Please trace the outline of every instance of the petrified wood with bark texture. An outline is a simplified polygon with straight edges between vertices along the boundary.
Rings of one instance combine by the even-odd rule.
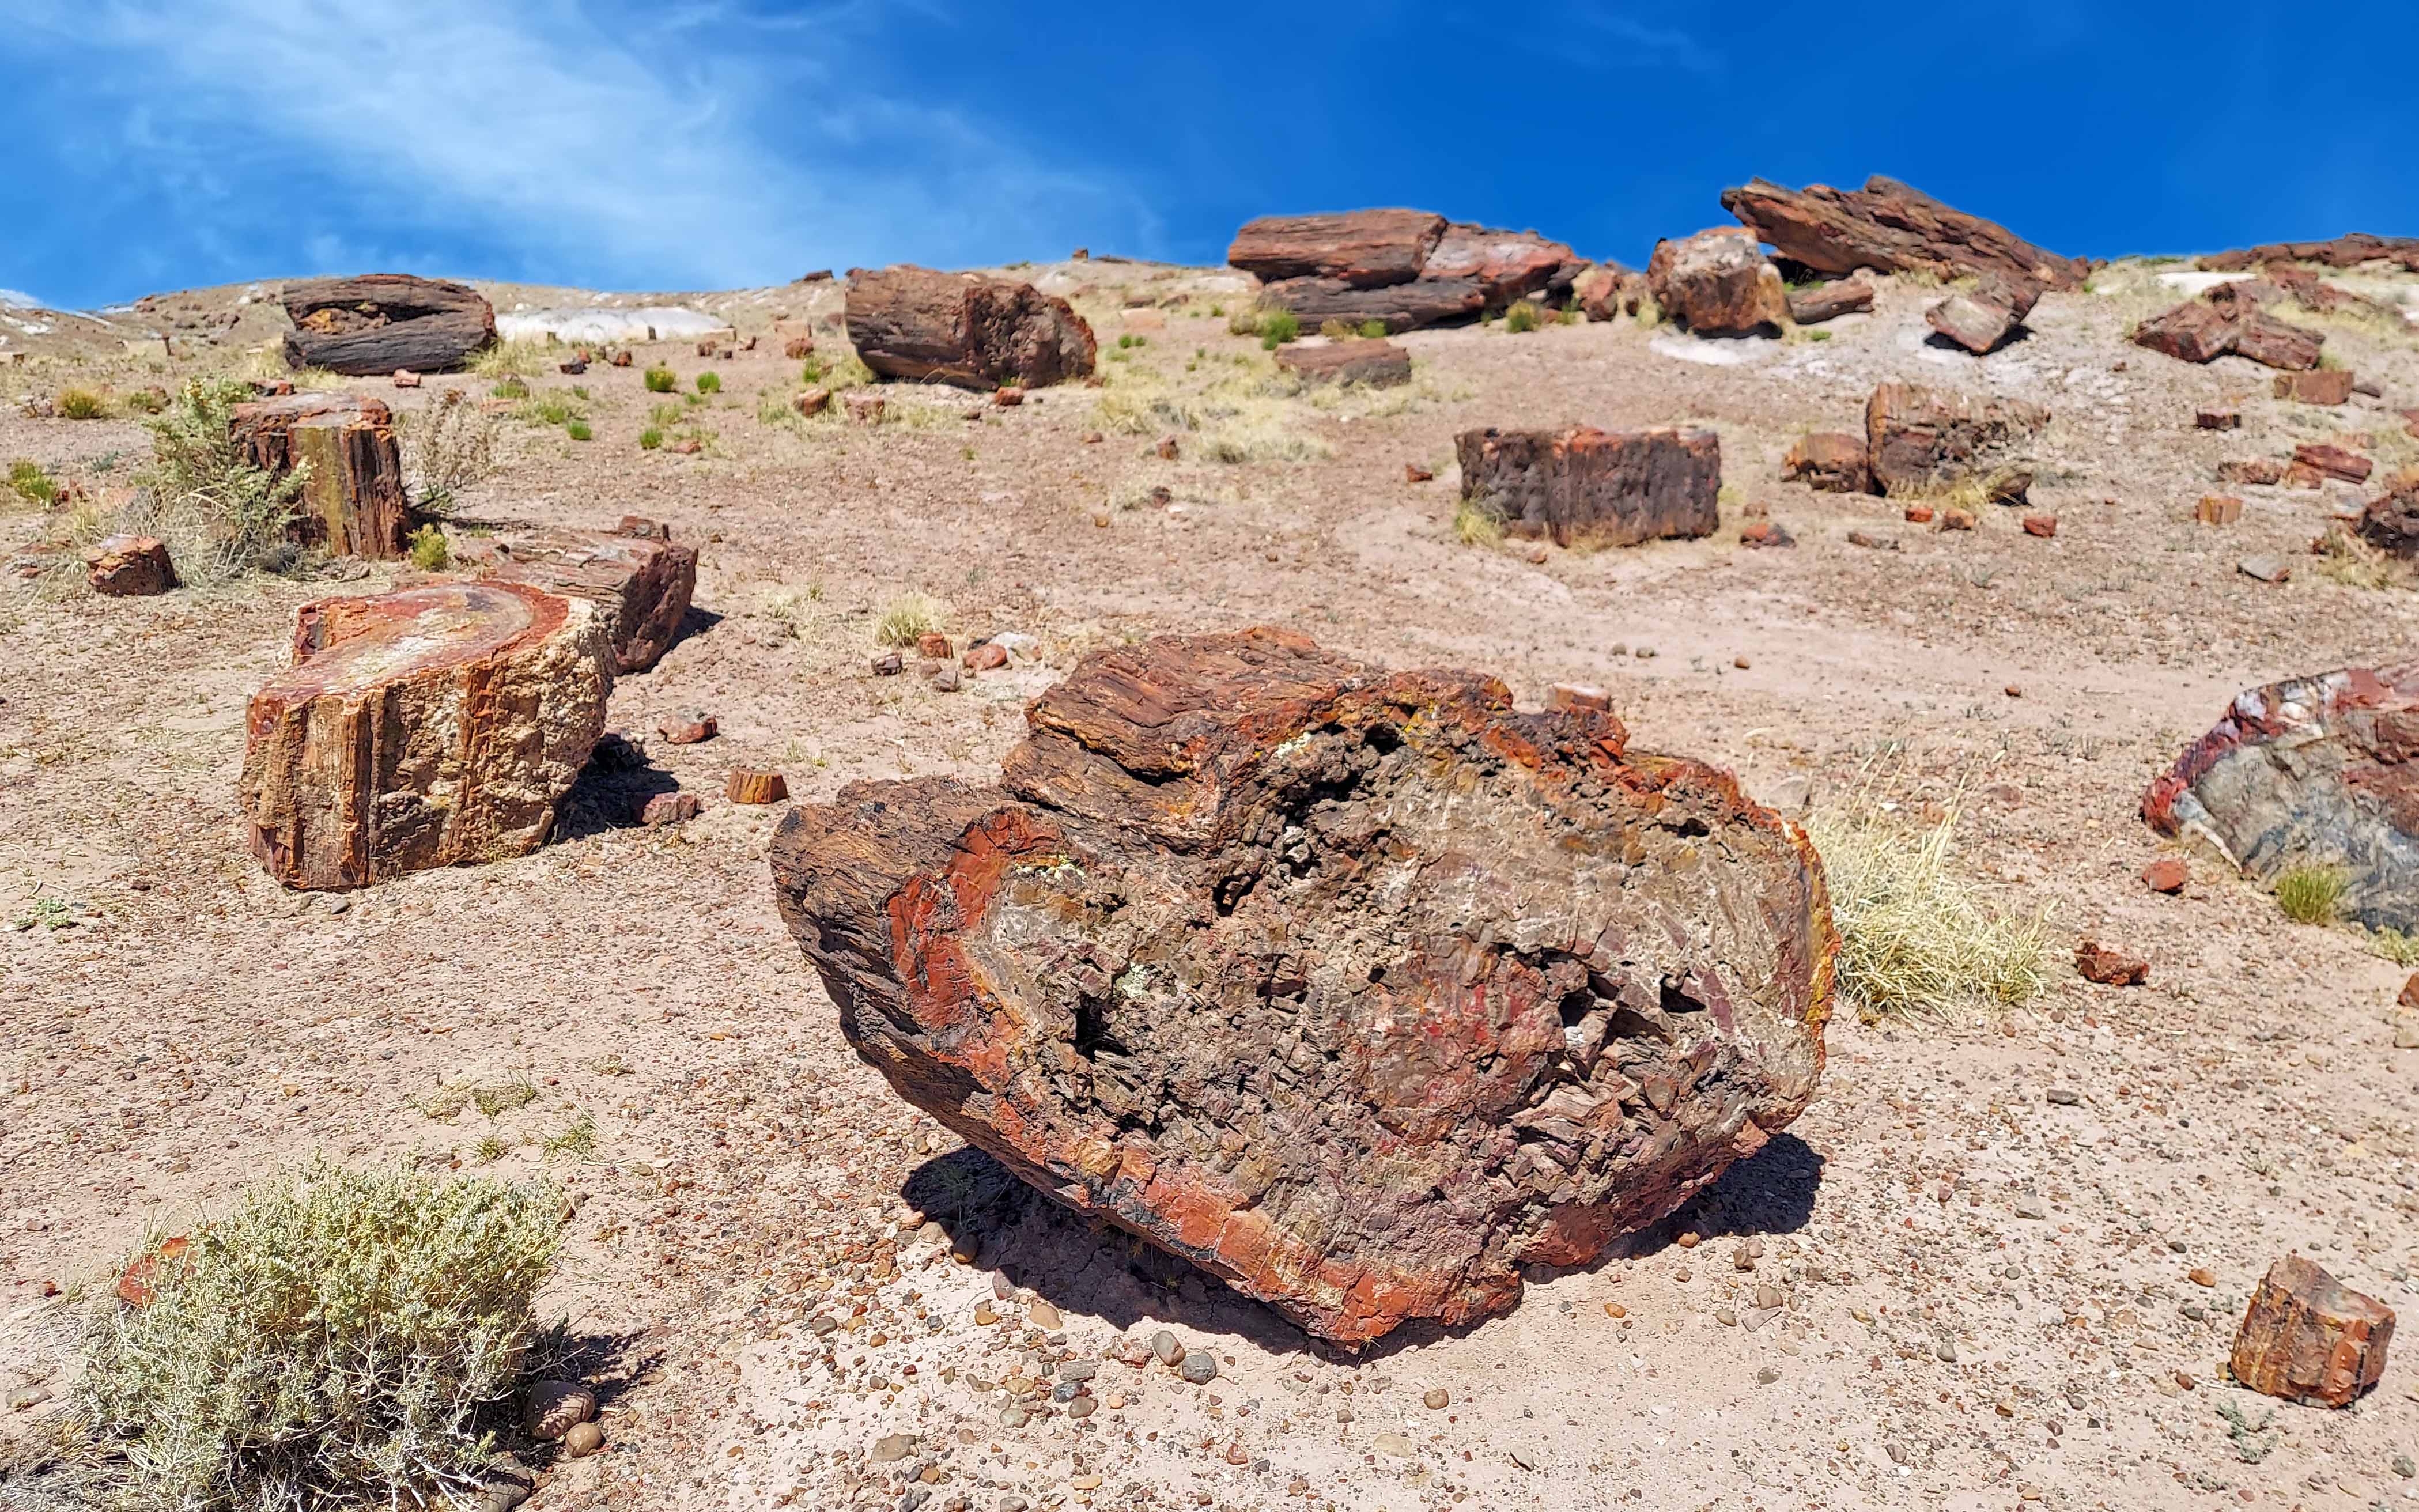
[[[613,670],[620,674],[650,670],[673,641],[693,597],[697,570],[697,548],[671,543],[663,525],[631,515],[613,532],[548,528],[508,532],[465,542],[457,556],[467,565],[492,565],[495,579],[527,583],[547,591],[583,598],[593,603],[613,655]]]
[[[1921,489],[1950,484],[1975,474],[1995,457],[2019,445],[2048,424],[2051,413],[2042,407],[2014,398],[1980,398],[1909,383],[1887,382],[1876,386],[1867,406],[1868,467],[1872,486],[1883,492],[1901,487]]]
[[[293,534],[305,544],[319,545],[335,553],[391,560],[402,556],[411,516],[403,479],[399,445],[388,407],[374,398],[344,393],[302,393],[235,405],[230,411],[230,437],[252,464],[281,474],[307,464],[308,471]]]
[[[2340,908],[2345,918],[2370,928],[2419,932],[2419,663],[2376,669],[2346,669],[2248,689],[2236,697],[2225,718],[2183,751],[2167,773],[2153,781],[2141,805],[2144,817],[2158,832],[2196,841],[2252,877],[2270,882],[2289,870],[2314,866],[2336,869],[2345,882]]]
[[[280,301],[295,326],[284,338],[284,355],[292,368],[319,367],[348,376],[384,376],[403,369],[420,373],[452,371],[496,339],[493,311],[486,299],[463,285],[398,274],[374,274],[352,278],[313,280],[286,285]]]
[[[1415,1317],[1464,1323],[1511,1306],[1528,1263],[1578,1264],[1671,1211],[1802,1111],[1817,1084],[1836,943],[1818,862],[1796,830],[1742,796],[1733,778],[1693,762],[1631,753],[1619,720],[1599,710],[1516,713],[1502,684],[1472,671],[1380,671],[1328,655],[1299,635],[1266,628],[1096,652],[1027,710],[1029,732],[993,789],[945,779],[857,783],[783,820],[771,856],[782,913],[824,982],[851,1043],[901,1093],[1040,1189],[1182,1256],[1323,1337],[1359,1345]]]
[[[1442,215],[1410,209],[1368,209],[1348,212],[1261,217],[1243,225],[1229,247],[1228,265],[1269,281],[1306,278],[1333,279],[1348,287],[1371,287],[1406,282],[1417,277],[1447,228]]]
[[[1557,545],[1628,546],[1653,539],[1700,537],[1718,528],[1720,476],[1719,435],[1710,428],[1689,427],[1609,433],[1586,425],[1555,431],[1508,431],[1491,426],[1463,432],[1456,439],[1464,499],[1487,505],[1512,534],[1550,537]]]
[[[408,872],[526,854],[541,843],[604,727],[610,653],[592,605],[515,582],[447,582],[370,596],[314,601],[299,611],[291,667],[255,693],[249,705],[240,799],[250,846],[271,874],[295,888],[350,888]]]
[[[861,360],[879,376],[989,391],[1008,383],[1037,388],[1089,376],[1094,370],[1097,343],[1089,327],[1066,301],[1041,293],[1028,283],[939,272],[907,264],[876,270],[853,270],[846,297],[846,330]]]
[[[1410,356],[1407,349],[1384,339],[1347,339],[1317,346],[1295,345],[1281,347],[1275,355],[1276,366],[1308,383],[1357,383],[1372,387],[1399,386],[1411,378]]]
[[[2025,241],[1995,223],[1955,209],[1903,183],[1876,175],[1859,191],[1841,191],[1820,183],[1796,192],[1760,178],[1722,193],[1721,203],[1781,255],[1822,274],[1837,276],[1866,268],[1887,272],[1928,271],[1945,278],[1994,271],[2055,290],[2078,289],[2093,267],[2088,260],[2060,256]]]
[[[2321,1267],[2293,1253],[2271,1266],[2255,1292],[2234,1341],[2228,1369],[2240,1383],[2267,1395],[2316,1407],[2345,1408],[2378,1383],[2384,1366],[2396,1315],[2376,1299],[2344,1286]]]

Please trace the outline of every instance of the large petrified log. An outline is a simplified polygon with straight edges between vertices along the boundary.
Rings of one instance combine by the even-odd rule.
[[[485,298],[464,285],[397,274],[373,274],[351,278],[312,280],[286,285],[280,301],[295,327],[284,338],[284,357],[293,368],[318,367],[347,376],[383,376],[404,368],[418,373],[452,371],[496,339],[493,309]]]
[[[900,265],[877,270],[851,270],[844,314],[848,333],[861,360],[880,377],[946,383],[984,392],[1007,385],[1040,387],[1091,376],[1096,363],[1096,339],[1088,325],[1065,300],[1045,294],[1026,283]]]
[[[1675,1207],[1805,1108],[1818,1077],[1836,942],[1818,862],[1799,833],[1696,762],[1630,753],[1619,720],[1598,710],[1517,714],[1502,683],[1470,671],[1386,672],[1349,663],[1284,631],[1261,629],[1098,651],[1028,709],[1029,738],[1009,755],[998,789],[937,779],[856,783],[784,819],[771,853],[780,909],[824,983],[851,1042],[900,1092],[1044,1192],[1185,1257],[1322,1336],[1357,1346],[1417,1317],[1465,1323],[1513,1305],[1525,1264],[1580,1264]]]
[[[612,532],[555,528],[508,532],[463,542],[456,557],[466,565],[493,567],[493,577],[591,601],[610,649],[616,673],[634,673],[651,669],[673,641],[692,600],[697,574],[697,548],[670,542],[668,530],[635,515]]]
[[[302,393],[235,405],[230,411],[230,438],[253,465],[279,473],[308,467],[293,534],[305,544],[323,546],[332,552],[377,559],[401,557],[411,516],[403,479],[399,444],[388,407],[377,399],[347,393]]]
[[[2419,663],[2379,669],[2347,669],[2252,688],[2237,696],[2226,717],[2184,750],[2169,771],[2153,782],[2142,801],[2143,816],[2158,831],[2201,843],[2248,874],[2267,882],[2297,867],[2334,867],[2344,879],[2343,916],[2370,928],[2419,931]]]
[[[2131,338],[2135,344],[2190,363],[2205,363],[2230,352],[2284,371],[2305,371],[2317,368],[2324,335],[2286,322],[2262,309],[2256,292],[2241,282],[2217,285],[2198,300],[2188,300],[2137,325]]]
[[[1683,239],[1658,240],[1645,271],[1647,285],[1665,317],[1700,335],[1741,335],[1778,330],[1790,318],[1785,287],[1780,273],[1763,255],[1751,232],[1724,225]]]
[[[2381,237],[2365,233],[2351,233],[2330,240],[2273,243],[2202,256],[2197,266],[2206,270],[2227,271],[2262,267],[2273,263],[2314,262],[2339,269],[2349,269],[2375,259],[2398,264],[2405,271],[2419,272],[2419,238]]]
[[[2342,1285],[2327,1271],[2295,1253],[2274,1262],[2253,1295],[2233,1344],[2228,1369],[2239,1383],[2267,1395],[2316,1407],[2345,1408],[2378,1383],[2384,1367],[2396,1315],[2376,1299]]]
[[[1528,233],[1446,221],[1429,211],[1379,209],[1313,215],[1264,217],[1245,224],[1229,248],[1229,264],[1262,279],[1261,302],[1289,311],[1305,322],[1379,320],[1392,332],[1500,313],[1520,298],[1565,292],[1584,266],[1568,246]]]
[[[1787,308],[1791,321],[1801,326],[1828,321],[1847,314],[1870,311],[1874,303],[1874,292],[1871,284],[1861,280],[1831,280],[1806,289],[1789,291],[1787,298]]]
[[[2076,290],[2092,270],[2089,260],[2061,256],[2026,242],[1995,223],[1955,209],[1903,183],[1876,175],[1859,191],[1841,191],[1820,183],[1796,192],[1760,178],[1723,193],[1720,203],[1780,255],[1818,273],[1836,276],[1865,268],[1886,272],[1926,271],[1944,278],[1995,272],[2050,290]]]
[[[1927,311],[1927,320],[1941,335],[1976,355],[1985,355],[2000,347],[2023,323],[2038,301],[2041,290],[2037,284],[1995,273],[1977,275],[1972,288],[1953,291]]]
[[[249,843],[270,874],[293,888],[351,888],[408,872],[525,854],[541,843],[602,731],[611,674],[604,634],[592,605],[515,582],[445,582],[377,595],[314,601],[299,611],[291,667],[253,695],[239,795]]]
[[[1350,339],[1313,346],[1305,344],[1285,346],[1276,352],[1276,365],[1307,383],[1357,383],[1372,387],[1397,386],[1410,381],[1411,376],[1410,354],[1401,347],[1383,339]]]
[[[1506,431],[1492,426],[1462,432],[1456,440],[1464,499],[1487,506],[1512,534],[1550,537],[1558,545],[1627,546],[1652,539],[1703,536],[1718,528],[1720,461],[1718,434],[1710,428],[1660,428],[1617,434],[1574,425],[1559,431]]]
[[[2050,412],[2039,406],[2011,398],[1977,399],[1910,383],[1889,382],[1877,385],[1867,406],[1867,457],[1872,485],[1877,491],[1934,488],[1970,478],[1983,466],[2047,424]]]

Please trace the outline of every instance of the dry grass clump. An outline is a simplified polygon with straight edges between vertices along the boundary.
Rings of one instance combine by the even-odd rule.
[[[106,396],[98,391],[78,387],[69,387],[60,391],[55,399],[55,411],[61,418],[77,421],[103,419],[110,415],[110,408]]]
[[[897,595],[885,607],[875,625],[874,633],[877,643],[893,647],[912,648],[921,635],[939,631],[944,621],[945,606],[918,591]]]
[[[1488,500],[1465,498],[1457,502],[1452,525],[1454,536],[1463,544],[1486,548],[1499,546],[1503,536],[1503,518],[1500,510]]]
[[[165,541],[181,579],[206,587],[254,571],[275,571],[290,565],[298,553],[287,536],[309,470],[303,465],[279,475],[253,465],[230,436],[230,409],[252,396],[248,387],[239,383],[194,379],[176,394],[162,414],[145,422],[152,435],[153,463],[140,477],[145,487],[116,529],[139,531]]]
[[[447,390],[432,409],[398,416],[401,448],[406,472],[421,513],[441,516],[450,512],[459,492],[485,479],[495,471],[495,449],[499,427],[498,418],[464,399],[458,391]]]
[[[2311,865],[2292,868],[2278,874],[2271,887],[2280,909],[2292,922],[2331,926],[2338,920],[2349,880],[2338,867]]]
[[[1868,1023],[1894,1016],[1944,1021],[1980,1010],[2021,1004],[2042,990],[2045,919],[2007,915],[1986,907],[1974,885],[1956,868],[1953,847],[1954,811],[1928,828],[1910,827],[1873,807],[1860,805],[1846,810],[1822,810],[1810,817],[1806,827],[1825,864],[1835,922],[1841,938],[1836,980],[1840,1000]]]
[[[435,1179],[400,1170],[355,1171],[319,1160],[249,1189],[236,1211],[177,1242],[147,1242],[134,1265],[149,1297],[139,1304],[106,1304],[86,1332],[80,1403],[93,1432],[125,1458],[97,1473],[100,1502],[130,1508],[279,1509],[344,1505],[427,1506],[471,1489],[495,1450],[475,1419],[512,1390],[535,1331],[532,1305],[560,1251],[560,1193],[549,1184]]]
[[[2380,590],[2408,584],[2411,577],[2409,567],[2339,526],[2331,524],[2324,534],[2313,544],[2314,570],[2322,577],[2345,586],[2369,590]]]
[[[2381,927],[2361,931],[2365,946],[2370,953],[2396,964],[2407,967],[2419,966],[2419,935],[2390,928]]]
[[[1230,369],[1197,391],[1182,392],[1169,388],[1164,379],[1142,372],[1125,373],[1102,392],[1094,415],[1103,428],[1132,435],[1193,434],[1197,438],[1190,452],[1202,459],[1225,463],[1287,462],[1318,459],[1333,454],[1328,442],[1296,429],[1287,401],[1299,389],[1261,358]]]
[[[551,370],[558,363],[549,343],[543,340],[517,339],[494,342],[472,355],[467,368],[470,373],[482,379],[500,380],[508,378],[534,378]]]

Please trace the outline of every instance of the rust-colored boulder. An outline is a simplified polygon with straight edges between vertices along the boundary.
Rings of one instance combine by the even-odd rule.
[[[2189,866],[2183,858],[2177,856],[2162,856],[2149,863],[2140,873],[2140,881],[2149,891],[2165,895],[2180,894],[2189,880]]]
[[[1569,247],[1535,235],[1454,222],[1425,211],[1383,209],[1317,215],[1263,217],[1243,226],[1229,250],[1228,264],[1262,278],[1261,303],[1289,311],[1309,326],[1334,319],[1355,325],[1377,319],[1390,333],[1502,312],[1518,299],[1565,290],[1583,266]]]
[[[2086,941],[2078,947],[2076,957],[2078,973],[2088,980],[2103,985],[2134,986],[2146,983],[2150,973],[2148,961],[2092,941]]]
[[[1372,387],[1396,386],[1409,382],[1411,375],[1410,354],[1404,348],[1384,339],[1350,339],[1316,345],[1297,344],[1281,347],[1275,356],[1278,367],[1309,384],[1329,383],[1357,383]]]
[[[2303,443],[2295,446],[2294,460],[2330,478],[2357,485],[2365,482],[2375,468],[2370,459],[2332,443]]]
[[[727,776],[725,793],[730,802],[747,805],[768,805],[785,800],[790,795],[785,777],[776,770],[734,769]]]
[[[2093,267],[2089,260],[2057,255],[2023,240],[1995,223],[1955,209],[1896,180],[1875,176],[1859,191],[1843,191],[1818,184],[1797,192],[1761,179],[1723,192],[1721,204],[1784,257],[1821,274],[1840,276],[1864,268],[1885,272],[1925,271],[1945,279],[1993,272],[2052,290],[2077,290]]]
[[[1725,226],[1705,230],[1685,239],[1658,240],[1646,270],[1646,284],[1665,317],[1700,335],[1740,335],[1778,330],[1789,317],[1785,285],[1778,270],[1764,257],[1752,234],[1741,228]]]
[[[1456,439],[1464,497],[1492,509],[1511,534],[1550,537],[1557,545],[1628,546],[1651,539],[1703,536],[1718,528],[1720,476],[1719,435],[1709,428],[1662,428],[1616,434],[1577,425],[1561,431],[1505,431],[1493,427],[1465,431]]]
[[[1044,294],[1026,283],[900,265],[877,270],[852,270],[846,294],[846,327],[858,356],[877,376],[918,381],[938,381],[986,393],[1007,383],[1037,388],[1090,376],[1095,368],[1096,342],[1090,328],[1065,300]]]
[[[1259,629],[1097,651],[1027,709],[1029,734],[990,789],[941,779],[857,783],[784,818],[771,853],[779,907],[838,1009],[844,1035],[899,1092],[1046,1194],[1185,1257],[1318,1335],[1357,1347],[1414,1318],[1466,1324],[1514,1305],[1526,1264],[1580,1264],[1670,1211],[1803,1110],[1816,1087],[1836,942],[1817,861],[1797,832],[1703,764],[1631,752],[1618,719],[1589,708],[1518,714],[1500,681],[1464,671],[1384,672],[1329,656],[1298,635]]]
[[[306,392],[238,404],[230,409],[230,438],[251,464],[282,474],[302,465],[308,468],[294,532],[297,540],[340,554],[389,560],[402,557],[412,517],[404,483],[399,443],[388,406],[377,399],[354,394]]]
[[[1408,282],[1418,277],[1429,255],[1445,235],[1447,222],[1433,212],[1396,208],[1258,218],[1241,227],[1230,246],[1227,264],[1269,282],[1303,278],[1330,279],[1348,287],[1373,287]]]
[[[1873,307],[1874,292],[1871,285],[1861,280],[1831,280],[1809,288],[1789,290],[1786,297],[1789,317],[1795,324],[1803,325],[1822,323],[1847,314],[1869,311]]]
[[[617,674],[650,670],[674,640],[692,600],[697,572],[697,552],[694,547],[673,544],[656,522],[633,515],[613,532],[553,528],[510,532],[464,543],[458,555],[466,565],[492,565],[493,577],[589,600],[610,646]]]
[[[496,339],[493,311],[487,301],[467,285],[401,274],[375,274],[357,277],[312,280],[285,285],[280,302],[295,327],[284,337],[284,356],[293,369],[320,368],[353,377],[454,371]]]
[[[1995,350],[2017,330],[2037,301],[2040,290],[2035,284],[1993,273],[1980,276],[1972,288],[1956,290],[1927,311],[1927,322],[1944,337],[1978,356]]]
[[[2311,405],[2339,406],[2350,402],[2355,376],[2348,370],[2330,369],[2280,373],[2273,379],[2273,397]]]
[[[2273,486],[2282,482],[2286,466],[2281,460],[2272,457],[2229,458],[2221,462],[2216,470],[2216,479],[2222,483],[2256,486]]]
[[[178,584],[166,545],[156,538],[121,532],[101,539],[85,556],[88,584],[95,592],[107,596],[148,596],[166,593]]]
[[[2364,540],[2396,556],[2405,558],[2419,557],[2419,468],[2406,470],[2390,481],[2382,492],[2365,506],[2357,528]]]
[[[2230,352],[2272,367],[2290,371],[2315,369],[2324,337],[2267,314],[2255,300],[2241,297],[2239,285],[2226,285],[2211,290],[2202,299],[2186,301],[2137,325],[2131,336],[2133,343],[2188,363],[2205,363]]]
[[[2228,1370],[2239,1383],[2261,1393],[2312,1407],[2346,1407],[2378,1383],[2384,1366],[2396,1315],[2376,1299],[2343,1286],[2323,1269],[2295,1253],[2273,1263],[2254,1293],[2234,1341]]]
[[[291,667],[252,696],[239,802],[251,848],[271,875],[291,887],[354,888],[404,872],[526,854],[540,844],[604,728],[610,653],[592,605],[517,582],[443,582],[374,596],[316,600],[299,611]]]
[[[1976,399],[1915,384],[1889,382],[1877,386],[1868,402],[1866,431],[1868,466],[1876,489],[1933,487],[1959,481],[1975,473],[1993,458],[2028,438],[2048,423],[2050,413],[2040,406],[2012,398]]]
[[[1865,440],[1847,433],[1811,433],[1799,438],[1785,455],[1782,477],[1786,481],[1803,482],[1817,491],[1861,493],[1872,491]]]
[[[2364,233],[2351,233],[2330,240],[2273,243],[2200,257],[2198,266],[2205,270],[2228,271],[2263,267],[2275,263],[2314,262],[2339,269],[2349,269],[2372,260],[2396,263],[2406,271],[2419,273],[2419,238],[2380,237]]]
[[[1616,267],[1591,265],[1577,274],[1571,285],[1571,296],[1579,301],[1584,317],[1591,321],[1606,321],[1621,316],[1636,316],[1641,308],[1645,290],[1642,275]]]
[[[2197,740],[2150,786],[2142,802],[2143,816],[2157,831],[2198,843],[2247,874],[2268,883],[2295,868],[2334,868],[2344,880],[2341,916],[2371,929],[2419,930],[2419,663],[2379,669],[2346,669],[2250,689],[2237,696],[2224,719]]]

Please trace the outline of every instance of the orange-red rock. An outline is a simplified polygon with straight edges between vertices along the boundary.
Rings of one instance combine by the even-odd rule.
[[[1720,481],[1719,435],[1710,428],[1666,428],[1616,434],[1578,425],[1562,431],[1504,431],[1492,427],[1465,431],[1456,440],[1464,498],[1489,507],[1514,535],[1550,537],[1557,545],[1626,546],[1652,539],[1703,536],[1718,527]]]
[[[886,378],[946,383],[987,393],[1010,382],[1029,389],[1082,378],[1095,371],[1096,341],[1090,327],[1065,300],[1042,293],[1027,283],[899,265],[887,269],[852,272],[846,297],[846,326],[858,356],[874,373]]]
[[[2396,1316],[2376,1299],[2343,1286],[2323,1269],[2295,1253],[2273,1263],[2254,1293],[2234,1342],[2228,1367],[2238,1382],[2264,1394],[2311,1406],[2333,1408],[2346,1407],[2379,1382]]]
[[[86,554],[87,582],[96,593],[110,596],[148,596],[165,593],[178,585],[167,547],[155,537],[118,532],[102,539]]]
[[[279,474],[307,466],[294,533],[296,539],[338,553],[375,559],[399,559],[412,517],[403,479],[400,447],[388,406],[377,399],[354,394],[306,392],[235,405],[230,411],[230,436],[248,462]]]
[[[2095,942],[2086,941],[2077,949],[2076,962],[2079,974],[2088,980],[2104,985],[2132,986],[2146,983],[2149,974],[2149,964],[2140,958],[2129,956]]]
[[[249,707],[239,802],[251,848],[272,876],[296,888],[350,888],[408,872],[525,854],[547,839],[557,810],[602,733],[611,676],[609,648],[591,605],[516,582],[444,582],[371,596],[316,600],[299,610],[291,667],[253,695]]]
[[[1341,660],[1283,631],[1257,630],[1097,651],[1028,708],[1029,734],[993,788],[942,779],[861,783],[784,818],[772,850],[778,903],[855,1048],[898,1091],[1043,1192],[1187,1258],[1320,1336],[1357,1346],[1418,1317],[1465,1324],[1512,1306],[1527,1264],[1580,1264],[1672,1210],[1800,1112],[1815,1088],[1836,944],[1817,860],[1795,831],[1707,766],[1631,751],[1619,720],[1595,709],[1518,714],[1501,682],[1463,671],[1387,672]]]
[[[1847,433],[1810,433],[1795,441],[1784,457],[1783,481],[1801,481],[1817,491],[1868,493],[1872,486],[1865,440]]]
[[[1743,228],[1723,226],[1706,230],[1684,239],[1658,241],[1645,272],[1647,286],[1666,317],[1701,335],[1740,335],[1780,329],[1789,318],[1785,286],[1778,270],[1763,255],[1752,234]]]
[[[612,532],[553,528],[509,532],[464,542],[461,556],[466,564],[492,564],[494,577],[591,601],[611,647],[618,674],[650,670],[675,640],[693,598],[698,560],[694,547],[672,544],[666,528],[653,520],[630,515]]]
[[[2170,895],[2180,893],[2189,881],[2189,866],[2181,857],[2163,856],[2149,863],[2140,874],[2143,885],[2151,892]]]

